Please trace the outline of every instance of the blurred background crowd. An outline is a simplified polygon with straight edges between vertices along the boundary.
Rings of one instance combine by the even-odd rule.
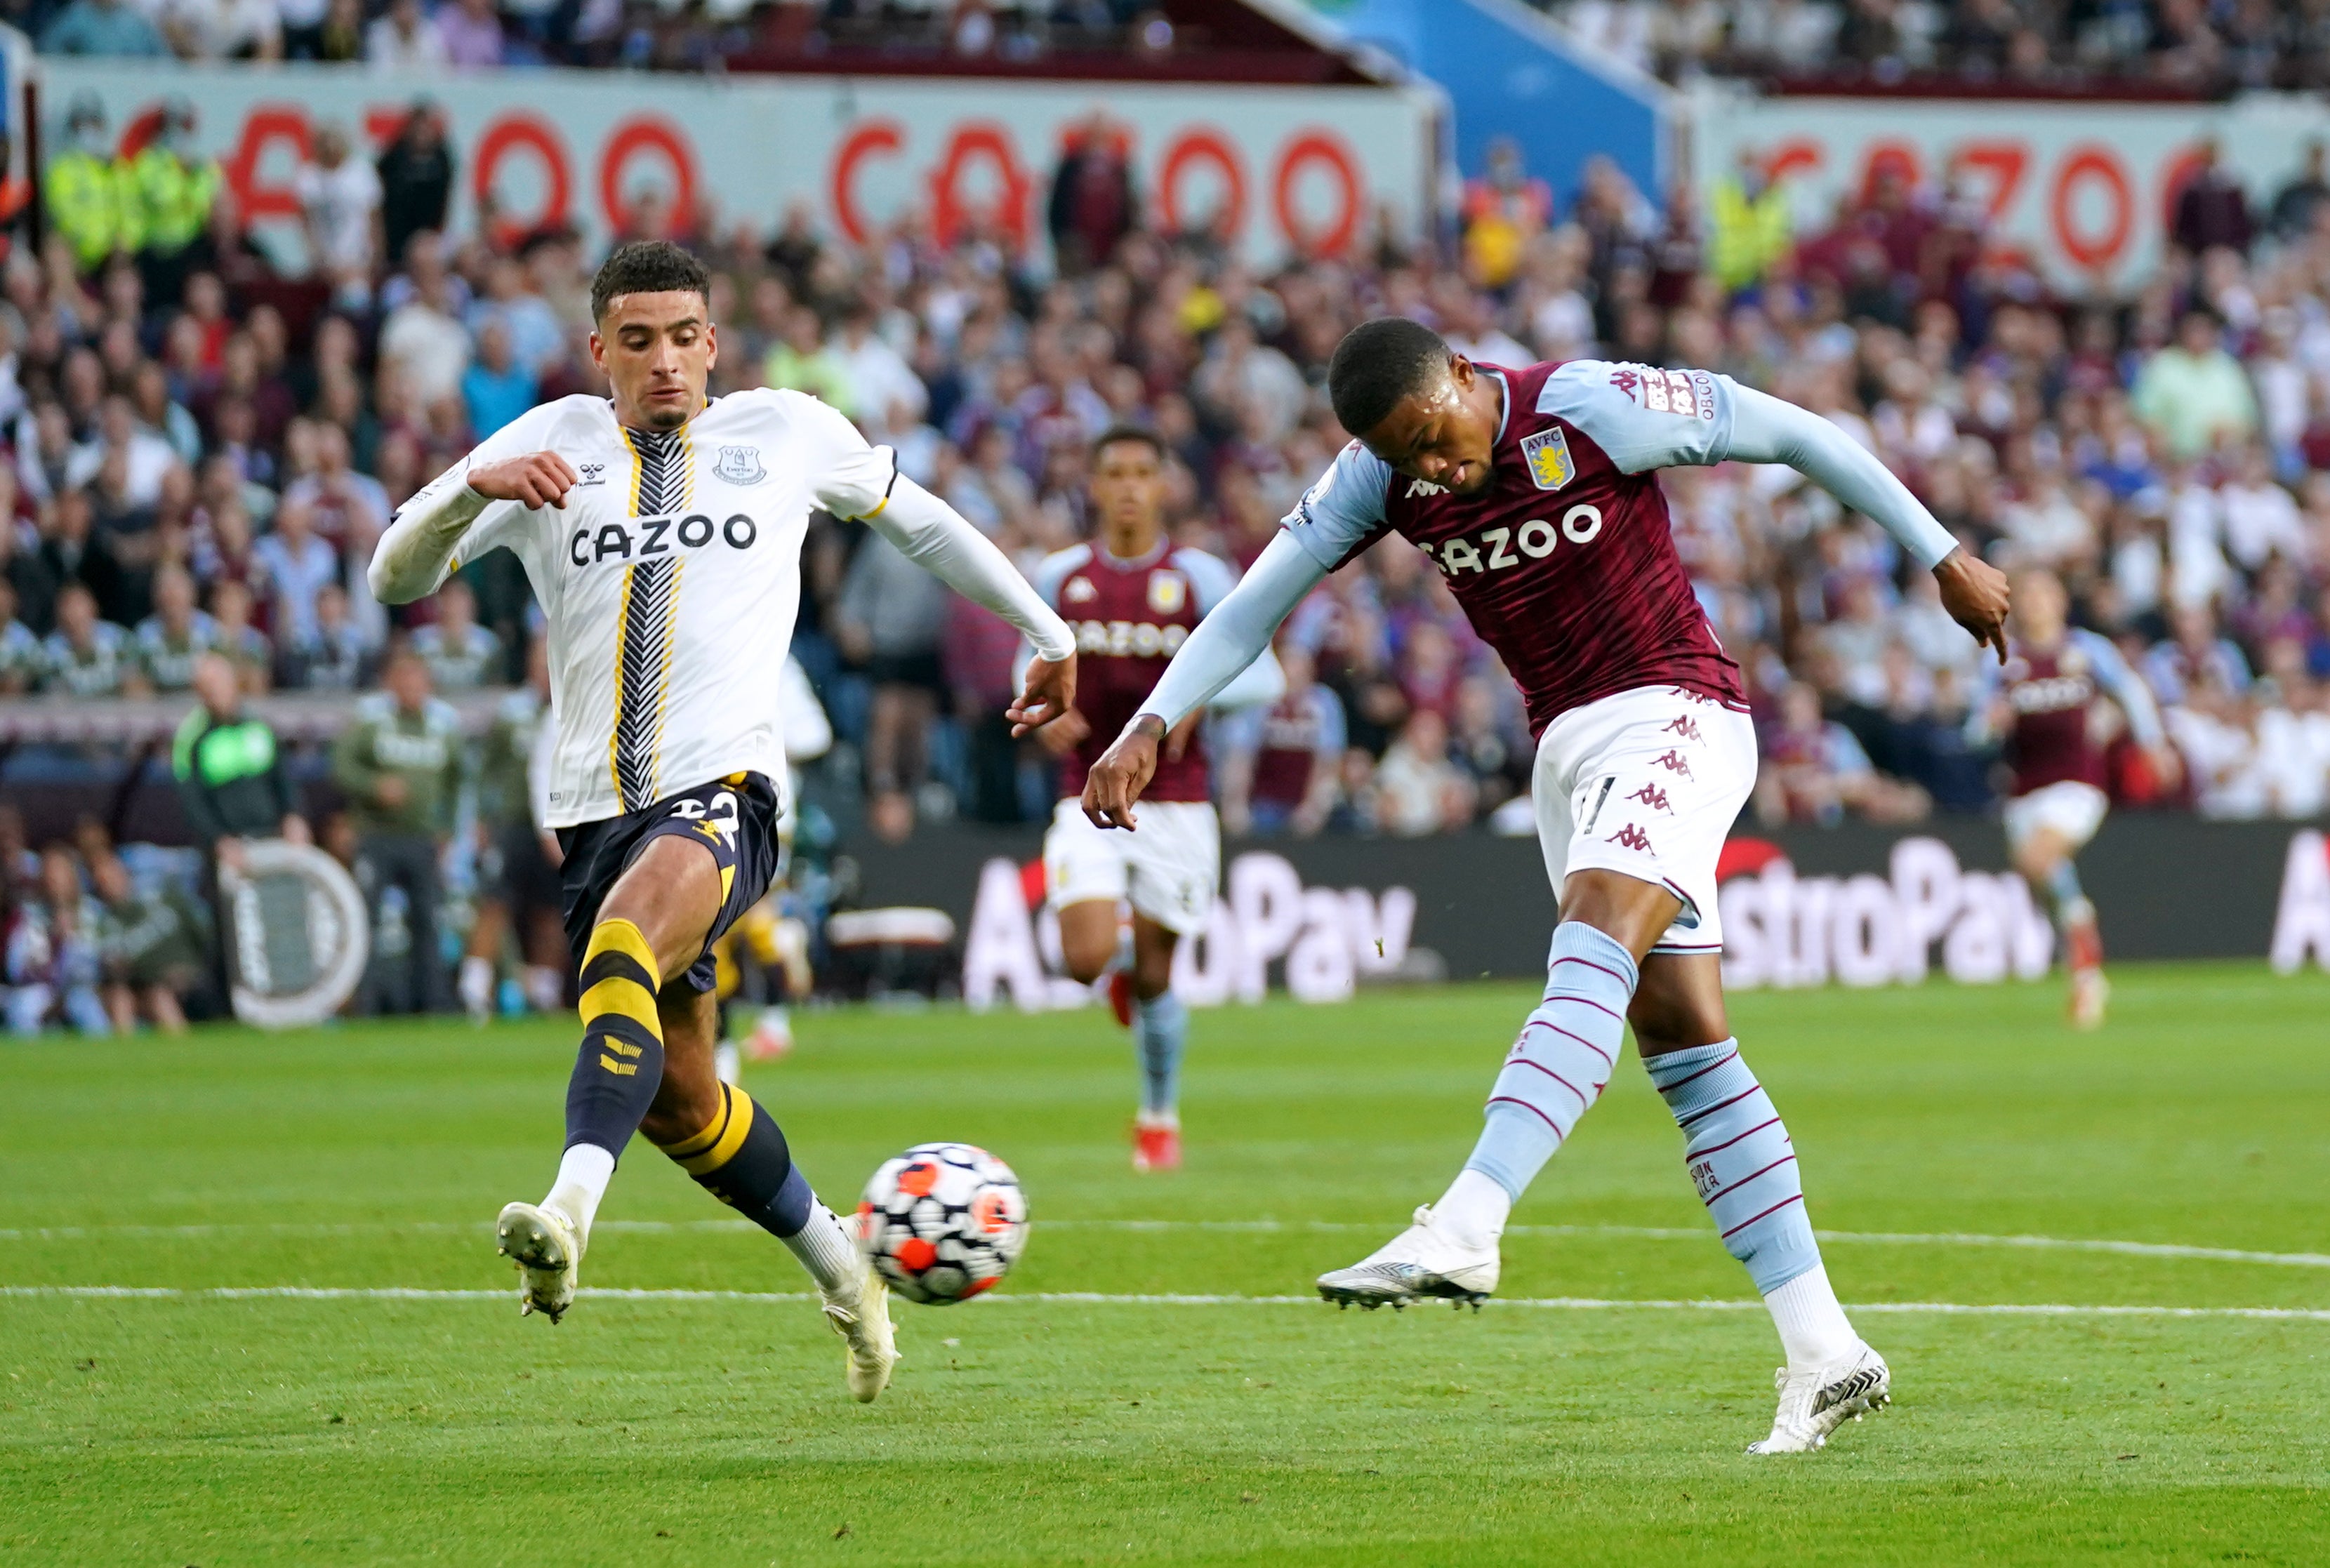
[[[1712,368],[1815,410],[1880,455],[1972,550],[2065,577],[2080,622],[2117,640],[2156,695],[2188,766],[2170,783],[2116,746],[2111,787],[2119,802],[2235,817],[2316,816],[2330,795],[2330,185],[2321,155],[2262,203],[2203,158],[2176,200],[2166,261],[2126,298],[2060,299],[1957,194],[1879,173],[1820,224],[1804,228],[1754,165],[1706,191],[1643,192],[1603,160],[1560,202],[1507,145],[1493,148],[1438,236],[1255,269],[1205,232],[1165,232],[1110,120],[1095,112],[1037,191],[1049,254],[1021,250],[975,222],[942,248],[914,213],[857,246],[800,211],[724,219],[707,201],[677,233],[713,267],[722,349],[714,391],[791,386],[838,406],[1026,566],[1086,536],[1088,442],[1113,421],[1152,427],[1170,449],[1177,539],[1245,565],[1345,439],[1322,394],[1326,361],[1342,332],[1378,314],[1415,316],[1473,358],[1505,365],[1588,356]],[[397,505],[478,440],[540,400],[598,390],[587,348],[592,253],[572,231],[445,226],[459,169],[433,106],[416,102],[376,155],[326,127],[297,179],[305,257],[255,249],[177,103],[133,159],[95,101],[69,105],[42,171],[48,231],[36,246],[17,193],[0,283],[0,690],[84,704],[203,692],[171,763],[203,831],[310,832],[355,866],[423,952],[440,943],[437,902],[524,809],[523,739],[540,717],[539,623],[514,558],[489,554],[427,603],[391,610],[369,598],[364,563]],[[1710,619],[1745,671],[1767,754],[1756,811],[1769,823],[1983,811],[1999,787],[1978,651],[1881,533],[1785,470],[1733,466],[1666,475],[1678,541]],[[1219,800],[1232,832],[1427,835],[1483,827],[1525,834],[1531,742],[1516,691],[1425,557],[1395,539],[1329,580],[1283,633],[1288,697],[1217,730]],[[1001,720],[1016,647],[1010,632],[862,530],[820,518],[809,534],[797,655],[836,737],[809,779],[806,853],[862,829],[897,841],[933,820],[1043,821],[1055,774]],[[1705,8],[1576,0],[1569,20],[1659,68],[1729,49],[1818,70],[1892,57],[1950,71],[2171,70],[2164,38],[2216,38],[2210,69],[2240,70],[2253,6],[2013,7],[1769,0],[1692,25]],[[140,24],[181,53],[421,49],[406,59],[567,58],[633,16],[696,18],[696,10],[399,3],[356,28],[354,5],[176,5],[147,19],[135,0],[75,0],[20,16],[55,49],[124,48]],[[14,906],[6,978],[85,1014],[163,1006],[118,932],[151,925],[99,829],[43,854],[0,843]],[[245,704],[264,693],[365,693],[362,722],[327,747],[281,741]],[[1132,9],[908,6],[935,26],[1127,28]],[[776,5],[730,21],[848,42],[864,10]],[[2279,63],[2311,71],[2316,7],[2266,6]],[[194,798],[254,778],[239,829]],[[671,231],[669,213],[640,202],[634,233]],[[434,1006],[442,968],[399,983]],[[0,767],[66,766],[33,746]]]

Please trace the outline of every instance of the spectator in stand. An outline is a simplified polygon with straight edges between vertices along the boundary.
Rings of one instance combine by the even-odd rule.
[[[2205,688],[2233,698],[2248,691],[2252,675],[2247,660],[2235,642],[2218,634],[2216,616],[2205,603],[2177,608],[2172,617],[2173,638],[2152,647],[2140,668],[2155,698],[2164,710],[2185,704],[2196,688]]]
[[[1020,642],[1018,632],[994,612],[957,594],[948,595],[940,657],[945,680],[952,698],[956,720],[966,733],[971,795],[965,813],[974,820],[993,824],[1016,824],[1025,819],[1019,780],[1019,749],[1010,737],[1010,723],[1002,715],[1017,688],[1013,674]],[[1052,803],[1048,780],[1034,814],[1040,816]]]
[[[796,307],[786,316],[780,340],[769,349],[763,366],[764,384],[772,388],[797,390],[810,393],[848,415],[858,412],[848,372],[826,345],[817,313],[806,307]]]
[[[44,691],[81,700],[119,694],[135,669],[128,657],[128,638],[121,627],[99,619],[97,597],[81,582],[68,582],[57,598],[57,628],[45,641],[42,685]]]
[[[444,37],[430,19],[420,0],[391,0],[386,11],[367,24],[364,35],[363,58],[379,71],[414,71],[440,70],[450,62]]]
[[[431,100],[418,98],[410,106],[395,134],[376,161],[375,171],[382,194],[380,209],[383,254],[403,258],[412,237],[422,231],[440,232],[445,229],[455,170],[440,111]]]
[[[2248,198],[2238,176],[2223,168],[2219,144],[2212,138],[2203,141],[2195,153],[2196,165],[2175,199],[2170,235],[2177,246],[2194,258],[2220,247],[2246,257],[2252,242],[2253,226]]]
[[[281,19],[275,0],[169,0],[160,12],[159,21],[166,42],[180,58],[191,61],[276,61],[282,57]]]
[[[2259,412],[2254,392],[2240,363],[2222,345],[2222,322],[2212,311],[2196,307],[2182,316],[2174,345],[2159,349],[2145,363],[2131,389],[2131,408],[2137,418],[2162,440],[2169,455],[2183,460],[2203,456],[2223,439],[2247,440],[2258,430]]]
[[[1480,288],[1501,290],[1514,279],[1531,244],[1551,222],[1554,205],[1551,191],[1544,181],[1529,175],[1520,147],[1510,137],[1492,137],[1487,149],[1482,175],[1465,183],[1462,213],[1463,250],[1469,278]]]
[[[513,256],[496,259],[488,268],[486,294],[469,306],[465,320],[473,335],[481,335],[488,324],[498,324],[507,334],[515,361],[539,382],[564,369],[570,355],[569,333],[555,310],[537,289],[525,264]],[[498,427],[478,424],[475,428],[483,432]]]
[[[315,640],[317,633],[316,600],[323,588],[342,581],[341,554],[316,533],[314,507],[305,501],[287,497],[277,512],[274,529],[253,543],[252,557],[274,592],[270,607],[271,621],[289,645]]]
[[[294,185],[301,209],[311,261],[316,272],[330,285],[335,307],[360,313],[370,307],[374,269],[379,258],[379,230],[383,192],[378,174],[371,164],[351,156],[347,133],[336,124],[325,124],[315,132],[313,161],[301,167]]]
[[[1140,202],[1127,154],[1127,135],[1102,111],[1095,111],[1072,136],[1055,171],[1047,209],[1047,224],[1060,272],[1070,277],[1081,275],[1107,261],[1140,219]]]
[[[2317,216],[2325,203],[2330,203],[2330,170],[2325,170],[2325,144],[2317,137],[2307,142],[2301,171],[2278,190],[2269,207],[2268,225],[2276,238],[2286,243],[2301,241],[2315,234]]]
[[[914,821],[914,795],[928,769],[926,735],[947,685],[939,656],[941,633],[946,620],[945,586],[909,560],[882,534],[863,534],[834,607],[833,634],[844,655],[865,672],[874,687],[865,745],[870,827],[893,843],[909,836]]]
[[[460,381],[462,402],[471,430],[489,433],[506,427],[535,405],[539,387],[533,371],[516,358],[508,329],[500,319],[488,318],[476,332],[474,355]]]
[[[217,629],[213,619],[197,607],[195,581],[184,568],[170,563],[156,572],[154,588],[155,613],[137,628],[136,661],[145,687],[151,692],[174,693],[191,689],[196,664],[216,647]]]
[[[165,102],[162,125],[150,141],[122,167],[123,248],[136,253],[146,304],[158,309],[174,308],[180,301],[189,276],[215,263],[212,231],[224,182],[217,162],[194,152],[195,113],[190,100],[175,95]],[[244,19],[232,25],[261,25],[273,18],[271,0],[249,0],[230,7]],[[207,31],[217,23],[206,20],[198,24]]]
[[[467,580],[458,575],[449,579],[435,597],[439,620],[412,632],[412,649],[427,666],[436,690],[446,692],[467,692],[489,684],[500,684],[506,677],[504,653],[495,633],[476,622],[476,598]]]
[[[1380,832],[1401,837],[1416,837],[1453,831],[1470,823],[1475,808],[1478,789],[1472,779],[1449,759],[1447,721],[1433,709],[1421,709],[1411,714],[1373,772],[1374,827]]]
[[[298,689],[349,692],[362,688],[370,671],[371,641],[351,614],[347,591],[335,581],[319,589],[315,600],[315,627],[311,637],[288,638],[283,653],[283,685]]]
[[[1930,801],[1916,785],[1883,778],[1874,769],[1864,748],[1846,726],[1823,716],[1818,693],[1811,685],[1796,682],[1783,692],[1776,723],[1764,739],[1765,764],[1758,776],[1754,802],[1760,820],[1772,827],[1791,821],[1833,824],[1851,809],[1878,821],[1899,823],[1922,819],[1929,810]]]
[[[374,933],[393,931],[397,940],[382,943],[359,993],[357,1007],[363,1012],[448,1011],[452,997],[439,940],[440,854],[449,835],[464,776],[457,714],[431,694],[429,666],[408,649],[391,656],[384,674],[385,691],[365,696],[332,748],[333,781],[349,799],[348,814],[358,838],[355,875],[370,900]]]
[[[52,156],[43,174],[43,197],[47,215],[75,264],[85,273],[93,272],[126,246],[128,231],[124,168],[113,153],[104,105],[94,94],[81,93],[71,101],[65,121],[64,145]],[[128,18],[140,27],[151,25],[120,0],[77,0],[51,29],[52,35],[81,9]],[[59,49],[43,40],[43,52],[82,52]],[[157,33],[154,53],[161,52]]]
[[[185,999],[201,982],[208,964],[209,924],[198,909],[172,887],[141,894],[121,858],[109,853],[90,863],[96,910],[95,932],[100,957],[104,1005],[115,1033],[134,1034],[141,1015],[164,1034],[176,1035],[186,1031]]]
[[[1322,831],[1339,802],[1347,732],[1341,703],[1331,690],[1316,683],[1314,662],[1306,651],[1290,643],[1277,652],[1287,690],[1275,704],[1237,709],[1217,729],[1223,827],[1230,836],[1288,833],[1306,839]]]
[[[14,584],[7,577],[0,577],[0,696],[22,694],[39,684],[45,656],[41,639],[16,617],[17,597]]]
[[[263,694],[271,685],[275,652],[268,637],[251,623],[256,606],[251,586],[240,581],[227,580],[215,583],[211,593],[211,612],[217,629],[217,648],[236,672],[242,690],[252,694]]]
[[[0,969],[7,983],[5,1011],[9,1031],[19,1035],[36,1034],[52,1023],[62,1023],[85,1034],[106,1035],[112,1027],[98,990],[102,968],[94,903],[84,892],[78,861],[71,848],[59,843],[43,851],[40,858],[36,897],[19,908],[14,924],[7,932]]]
[[[234,664],[214,653],[196,659],[192,682],[198,704],[181,723],[174,739],[172,761],[180,798],[197,840],[213,861],[239,870],[244,840],[278,837],[303,845],[310,841],[308,824],[298,809],[271,726],[247,708]]]
[[[39,33],[39,52],[45,54],[100,57],[160,58],[170,52],[162,33],[143,11],[123,0],[72,0]]]
[[[480,69],[498,66],[503,62],[505,49],[503,28],[493,0],[448,0],[438,10],[433,23],[442,42],[446,62],[459,69]]]
[[[441,236],[429,231],[414,234],[405,252],[404,298],[392,308],[381,329],[378,349],[384,373],[396,373],[425,414],[441,403],[457,403],[472,348],[445,260]]]

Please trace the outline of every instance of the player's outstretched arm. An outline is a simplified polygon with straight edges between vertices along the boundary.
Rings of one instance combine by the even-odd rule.
[[[488,506],[499,500],[530,509],[564,506],[564,496],[579,477],[573,467],[555,452],[537,451],[474,467],[457,466],[410,498],[378,542],[367,575],[374,596],[384,603],[406,603],[432,593],[441,585],[463,538]]]
[[[1001,550],[950,505],[903,475],[894,477],[883,503],[859,519],[888,539],[899,551],[968,598],[996,612],[1019,631],[1035,651],[1019,695],[1007,712],[1017,736],[1052,722],[1072,706],[1075,678],[1075,638],[1066,620],[1043,600]]]
[[[1202,621],[1170,661],[1162,677],[1120,737],[1088,772],[1082,805],[1086,817],[1098,827],[1135,827],[1133,808],[1156,769],[1160,741],[1175,724],[1206,704],[1268,649],[1274,632],[1307,593],[1323,579],[1327,571],[1290,534],[1280,532],[1240,582]]]
[[[1937,575],[1945,609],[1977,640],[1994,648],[2002,664],[2006,656],[2004,624],[2010,603],[2006,576],[1965,551],[1882,462],[1828,420],[1797,406],[1750,388],[1736,386],[1729,458],[1748,462],[1783,463],[1799,471],[1846,505],[1876,520],[1900,545]]]

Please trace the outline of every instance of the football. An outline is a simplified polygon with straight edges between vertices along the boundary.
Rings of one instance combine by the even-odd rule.
[[[858,1240],[885,1281],[903,1297],[916,1303],[945,1306],[991,1289],[1023,1252],[1028,1235],[1028,1202],[1017,1176],[1005,1162],[976,1146],[944,1142],[920,1145],[882,1165],[868,1181],[858,1211]]]

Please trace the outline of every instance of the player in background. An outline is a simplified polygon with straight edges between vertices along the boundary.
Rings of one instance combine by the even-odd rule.
[[[2064,942],[2069,981],[2069,1015],[2075,1027],[2091,1030],[2103,1023],[2108,994],[2096,911],[2081,888],[2073,858],[2097,834],[2108,809],[2105,748],[2108,719],[2098,699],[2115,702],[2161,782],[2172,789],[2182,775],[2181,757],[2166,736],[2152,694],[2107,638],[2067,624],[2067,591],[2053,572],[2034,569],[2017,573],[2007,660],[1989,675],[1988,689],[1973,705],[1968,725],[1977,743],[2002,737],[2013,779],[2003,825],[2013,864],[2038,898],[2051,909]]]
[[[1179,1082],[1188,1028],[1187,1008],[1170,988],[1179,940],[1204,929],[1220,875],[1220,839],[1198,708],[1176,723],[1151,787],[1151,831],[1137,839],[1096,829],[1080,808],[1086,770],[1148,696],[1168,661],[1203,617],[1235,587],[1237,573],[1216,556],[1172,545],[1165,524],[1166,449],[1154,433],[1116,426],[1094,440],[1088,488],[1095,516],[1095,539],[1046,558],[1034,575],[1038,594],[1068,619],[1082,663],[1075,706],[1038,733],[1044,745],[1062,759],[1061,796],[1043,848],[1047,897],[1058,921],[1064,960],[1072,978],[1088,984],[1111,972],[1119,1019],[1135,1029],[1142,1090],[1133,1130],[1132,1164],[1137,1172],[1179,1167]],[[1283,684],[1267,649],[1211,705],[1227,709],[1274,699]],[[1122,950],[1121,905],[1131,907],[1130,951]]]
[[[378,543],[369,582],[382,602],[404,603],[436,590],[459,559],[507,546],[520,558],[546,619],[555,739],[546,820],[558,832],[567,937],[580,972],[582,1041],[567,1091],[565,1150],[547,1196],[503,1208],[497,1234],[521,1273],[521,1308],[557,1318],[570,1308],[593,1218],[624,1147],[638,1129],[712,1194],[780,1238],[815,1280],[829,1323],[844,1337],[849,1391],[868,1402],[886,1385],[895,1355],[885,1291],[842,1222],[817,1199],[768,1110],[715,1076],[712,942],[762,896],[773,873],[785,767],[779,693],[800,595],[800,552],[812,510],[866,522],[946,581],[1016,625],[1039,651],[1010,713],[1022,731],[1054,718],[1074,699],[1074,641],[1001,553],[834,411],[797,392],[758,390],[707,401],[717,346],[706,269],[676,245],[640,241],[612,251],[593,279],[592,354],[613,396],[571,396],[529,411],[410,499]]]
[[[1944,605],[1975,637],[2004,652],[2005,578],[1965,552],[1877,459],[1822,418],[1710,373],[1587,361],[1509,370],[1472,364],[1416,322],[1382,318],[1348,334],[1331,359],[1328,387],[1339,421],[1359,435],[1303,497],[1237,589],[1186,643],[1140,713],[1090,774],[1084,803],[1095,823],[1131,828],[1162,735],[1252,658],[1312,586],[1388,533],[1398,532],[1434,559],[1471,621],[1520,684],[1538,740],[1532,797],[1559,911],[1544,993],[1505,1059],[1472,1156],[1441,1199],[1376,1254],[1319,1280],[1327,1299],[1369,1307],[1437,1297],[1479,1301],[1500,1277],[1499,1240],[1512,1205],[1605,1087],[1631,1022],[1643,1063],[1685,1136],[1685,1170],[1769,1308],[1786,1354],[1773,1429],[1750,1452],[1804,1451],[1890,1396],[1890,1368],[1855,1333],[1830,1286],[1802,1198],[1795,1149],[1725,1019],[1715,869],[1726,834],[1754,786],[1757,744],[1736,666],[1719,645],[1681,564],[1656,469],[1679,464],[1786,463],[1880,524],[1938,581]]]

